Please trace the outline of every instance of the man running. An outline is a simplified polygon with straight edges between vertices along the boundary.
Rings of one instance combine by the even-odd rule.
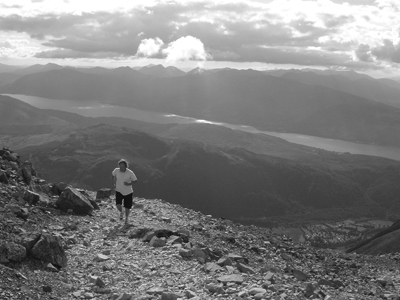
[[[115,168],[112,172],[112,180],[113,188],[116,192],[116,206],[120,214],[120,220],[124,219],[123,218],[122,202],[125,209],[125,224],[129,224],[128,220],[130,212],[133,202],[133,190],[132,185],[137,182],[137,178],[133,171],[128,168],[129,167],[128,163],[125,159],[121,159],[118,163],[119,168]]]

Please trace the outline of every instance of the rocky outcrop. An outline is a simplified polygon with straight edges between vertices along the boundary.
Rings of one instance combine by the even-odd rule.
[[[42,234],[39,239],[32,248],[30,252],[33,257],[52,264],[57,267],[66,267],[68,260],[65,251],[63,247],[61,238],[59,237],[48,234]]]
[[[14,152],[11,150],[5,147],[3,147],[0,151],[0,157],[2,157],[2,159],[12,162],[19,163],[19,159],[20,159],[19,155]]]
[[[43,299],[143,299],[225,299],[229,300],[240,299],[399,299],[400,279],[398,275],[400,256],[395,254],[374,257],[342,253],[295,244],[285,236],[273,233],[269,229],[242,225],[228,220],[217,218],[157,199],[146,199],[136,198],[129,225],[119,224],[118,214],[112,201],[98,201],[100,209],[90,215],[61,214],[58,209],[38,206],[30,197],[37,197],[26,190],[39,183],[36,178],[28,187],[13,169],[9,174],[10,184],[0,183],[0,281],[1,287],[0,298],[9,299],[19,298],[32,299],[39,293]],[[77,196],[93,200],[95,192],[74,189]],[[49,199],[56,198],[48,185],[43,185],[44,189],[34,189],[41,196],[46,192]],[[27,221],[17,216],[16,211],[28,209],[29,217]],[[0,166],[8,163],[0,161]]]
[[[32,177],[37,175],[35,170],[32,165],[33,164],[28,161],[26,161],[22,163],[18,171],[18,173],[22,178],[27,185],[28,185],[31,183],[32,179]]]
[[[66,212],[70,211],[76,214],[81,215],[89,215],[93,213],[94,208],[86,196],[82,195],[79,191],[71,187],[67,187],[60,195],[56,202],[56,206],[61,210]]]

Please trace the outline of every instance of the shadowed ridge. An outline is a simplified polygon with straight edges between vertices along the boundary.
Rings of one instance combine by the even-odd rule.
[[[398,231],[400,228],[400,219],[393,224],[391,226],[380,231],[372,237],[363,241],[345,251],[348,253],[354,252],[358,253],[375,254],[396,252],[400,252],[400,231]],[[385,244],[383,248],[382,244]]]

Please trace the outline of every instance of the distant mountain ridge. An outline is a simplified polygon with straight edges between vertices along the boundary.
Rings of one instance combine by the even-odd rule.
[[[389,80],[376,80],[364,75],[353,72],[313,71],[299,71],[283,70],[272,72],[262,72],[251,70],[218,69],[206,70],[198,68],[183,74],[178,70],[171,67],[166,68],[160,65],[147,67],[136,70],[127,66],[115,69],[93,68],[65,68],[55,65],[33,66],[24,72],[40,69],[40,72],[32,73],[13,80],[8,78],[0,89],[0,93],[23,94],[55,99],[69,99],[77,101],[92,100],[147,110],[174,114],[213,121],[249,125],[263,130],[304,134],[370,144],[400,146],[400,108],[394,108],[397,104],[395,97],[400,101],[400,90],[396,86],[396,82]]]
[[[165,77],[173,77],[184,76],[186,73],[175,67],[171,66],[165,67],[159,64],[159,65],[144,66],[138,70],[142,73],[153,76],[162,78]]]
[[[338,90],[357,96],[397,107],[400,107],[400,84],[389,80],[377,80],[365,75],[363,76],[359,74],[352,72],[352,77],[345,73],[338,72],[334,73],[321,71],[320,72],[314,71],[306,71],[296,71],[286,72],[279,77],[290,79],[310,85],[316,85],[323,86]],[[273,74],[272,72],[268,74]]]

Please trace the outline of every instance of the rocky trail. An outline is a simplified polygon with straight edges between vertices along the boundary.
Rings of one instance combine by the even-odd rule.
[[[8,149],[2,149],[0,160],[0,299],[116,299],[120,300],[141,299],[312,299],[400,299],[400,257],[397,253],[377,256],[367,256],[334,252],[292,243],[288,237],[271,233],[268,229],[241,225],[227,220],[214,218],[159,199],[142,199],[136,198],[129,225],[125,226],[114,206],[114,198],[107,189],[96,192],[79,190],[64,184],[44,182],[29,163],[21,163],[17,155]]]

